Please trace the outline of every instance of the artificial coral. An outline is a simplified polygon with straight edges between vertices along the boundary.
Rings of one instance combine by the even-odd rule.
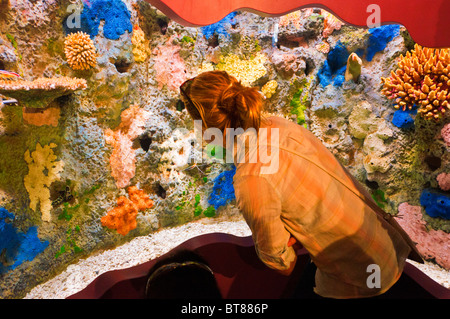
[[[438,49],[424,48],[416,44],[414,50],[407,52],[406,56],[401,56],[398,63],[399,68],[395,72],[391,71],[390,77],[381,79],[384,84],[382,91],[383,94],[390,99],[395,99],[396,104],[395,108],[404,110],[419,107],[418,111],[425,119],[430,120],[430,119],[439,120],[450,107],[450,49]]]
[[[155,61],[154,66],[156,73],[156,80],[158,83],[158,89],[162,89],[166,85],[171,90],[178,92],[180,85],[187,80],[185,61],[181,58],[180,53],[181,47],[177,45],[172,44],[173,38],[171,37],[166,44],[155,48],[152,52]]]
[[[321,10],[321,13],[324,17],[324,29],[322,34],[324,38],[326,38],[332,34],[334,30],[340,30],[342,26],[344,24],[342,21],[332,14],[324,10]]]
[[[435,218],[437,217],[445,219],[450,219],[450,196],[446,192],[442,192],[438,190],[434,189],[424,189],[420,197],[420,203],[424,208],[426,213],[430,216]]]
[[[445,191],[450,191],[450,173],[442,173],[438,175],[436,179],[438,183],[440,188]]]
[[[131,40],[133,45],[133,49],[132,51],[134,56],[134,60],[139,63],[144,62],[145,62],[150,54],[150,51],[148,42],[145,37],[145,34],[141,28],[137,25],[136,24],[133,30],[133,34]]]
[[[278,83],[275,81],[277,80],[270,80],[261,88],[261,92],[263,93],[266,98],[271,98],[275,93],[278,86]]]
[[[52,183],[60,179],[59,173],[62,171],[64,164],[62,161],[56,161],[57,157],[52,150],[58,146],[56,144],[52,143],[43,147],[38,143],[34,152],[26,151],[24,155],[24,158],[28,165],[29,172],[24,178],[24,185],[29,194],[30,202],[29,207],[35,211],[36,211],[39,202],[43,221],[49,222],[51,218],[50,212],[52,208],[52,204],[50,198],[50,192],[49,188]]]
[[[96,57],[97,59],[96,47],[95,49],[94,43],[88,34],[81,31],[69,34],[65,40],[65,49],[64,49],[67,60],[68,63],[73,70],[87,70],[91,68],[96,66],[97,62]]]
[[[450,270],[450,245],[448,245],[450,239],[450,235],[441,230],[436,231],[432,229],[428,230],[426,226],[426,222],[422,219],[421,207],[409,205],[408,203],[401,203],[398,208],[398,214],[395,218],[402,228],[406,231],[413,241],[417,243],[417,248],[424,257],[426,259],[435,259],[436,263],[448,270]]]
[[[82,90],[87,87],[87,83],[85,79],[65,77],[54,78],[39,78],[33,81],[22,80],[10,81],[0,80],[0,94],[17,99],[24,106],[32,108],[46,108],[50,102],[57,98],[71,93],[78,90]]]
[[[441,136],[443,139],[445,143],[449,148],[450,146],[450,123],[448,123],[442,128],[441,132]]]
[[[146,193],[135,186],[128,187],[128,198],[125,196],[120,196],[117,200],[117,206],[108,212],[107,215],[102,217],[101,220],[102,225],[111,229],[115,229],[120,234],[124,236],[137,227],[136,217],[139,211],[149,209],[153,206],[153,202]]]
[[[349,57],[348,57],[346,69],[345,74],[345,80],[348,81],[352,80],[356,83],[358,81],[361,74],[361,71],[362,61],[356,53],[351,53]]]
[[[250,86],[254,82],[265,75],[268,71],[264,65],[267,61],[267,57],[262,53],[258,52],[253,58],[248,59],[243,59],[236,55],[232,53],[226,56],[222,56],[217,66],[217,69],[225,71],[232,75],[245,86]]]
[[[103,34],[107,39],[114,40],[118,40],[123,33],[127,32],[132,33],[131,14],[124,2],[120,0],[90,0],[88,1],[84,1],[83,10],[81,13],[81,24],[82,30],[88,33],[93,38],[99,34],[100,26],[103,21]]]
[[[15,227],[13,220],[15,219],[15,215],[4,208],[0,206],[0,250],[2,253],[2,257],[9,262],[4,263],[0,261],[0,275],[1,275],[19,266],[26,261],[32,261],[35,257],[46,249],[49,245],[49,241],[41,241],[38,237],[38,233],[36,225],[31,227],[25,232]]]
[[[113,151],[110,158],[111,175],[115,178],[117,187],[120,188],[126,187],[135,174],[135,163],[136,159],[135,154],[135,150],[132,148],[133,144],[133,140],[143,133],[143,129],[145,122],[148,117],[148,113],[142,109],[137,105],[131,105],[128,109],[124,110],[121,115],[121,122],[119,126],[116,130],[107,129],[104,134],[106,143],[107,143],[113,146]]]
[[[61,109],[58,107],[51,107],[43,109],[29,109],[24,106],[22,114],[24,122],[31,125],[39,126],[43,126],[45,125],[57,127],[58,125],[58,121],[60,117]]]

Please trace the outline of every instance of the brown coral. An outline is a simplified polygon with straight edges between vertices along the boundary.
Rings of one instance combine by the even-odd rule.
[[[0,80],[0,94],[17,99],[23,106],[31,108],[44,108],[48,106],[50,102],[57,98],[71,93],[77,90],[81,90],[87,88],[87,83],[85,79],[65,77],[60,77],[58,78],[42,78],[32,81],[21,80],[13,81]]]
[[[79,32],[70,34],[66,37],[65,42],[65,54],[67,58],[67,61],[71,68],[75,70],[87,70],[95,66],[97,62],[96,59],[97,55],[96,53],[96,49],[92,40],[88,34],[80,31]]]
[[[395,99],[396,104],[395,108],[407,109],[411,110],[415,105],[419,107],[418,112],[426,119],[440,119],[445,112],[450,109],[450,49],[438,49],[424,48],[417,44],[412,52],[407,52],[406,56],[401,56],[398,65],[399,67],[396,72],[392,71],[390,77],[381,79],[384,84],[382,91],[383,94],[390,99]]]
[[[125,196],[120,196],[117,200],[117,206],[108,212],[107,215],[102,217],[101,220],[102,225],[107,227],[110,229],[115,229],[120,234],[125,236],[130,231],[136,228],[137,226],[136,218],[139,211],[151,208],[153,206],[153,202],[145,192],[138,189],[135,185],[128,188],[129,199]]]

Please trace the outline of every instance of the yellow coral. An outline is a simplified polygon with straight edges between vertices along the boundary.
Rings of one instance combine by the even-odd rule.
[[[199,74],[210,71],[214,71],[214,65],[210,62],[205,62],[203,61],[201,65],[197,71],[198,75]]]
[[[36,146],[36,150],[30,154],[29,150],[25,151],[24,158],[28,165],[29,172],[24,178],[24,184],[29,194],[30,202],[30,208],[36,211],[38,203],[40,204],[40,210],[42,214],[42,220],[49,222],[51,218],[50,213],[52,206],[50,198],[50,191],[48,188],[53,182],[60,179],[59,173],[62,171],[64,164],[62,161],[55,161],[57,157],[53,152],[53,149],[58,145],[51,143],[43,147],[38,143]]]
[[[79,32],[70,34],[66,37],[65,42],[65,53],[68,62],[71,68],[75,70],[87,70],[95,66],[97,62],[96,59],[97,55],[96,53],[96,49],[92,40],[88,34],[80,31]]]
[[[133,33],[131,40],[133,45],[133,49],[132,51],[136,62],[145,62],[150,54],[150,50],[149,47],[148,42],[145,37],[145,35],[143,31],[140,27],[136,25],[134,28]]]
[[[412,52],[407,52],[406,56],[401,56],[398,63],[399,68],[395,72],[391,71],[390,77],[381,79],[384,84],[384,86],[381,92],[390,99],[395,99],[396,104],[395,108],[407,109],[411,110],[415,105],[419,107],[418,113],[422,115],[425,119],[440,119],[445,112],[450,109],[450,49],[438,49],[424,48],[417,44]]]
[[[271,98],[273,94],[275,94],[278,84],[276,81],[277,80],[270,80],[272,81],[268,81],[262,88],[261,91],[265,96],[267,98]]]
[[[225,57],[221,57],[219,64],[217,65],[217,69],[225,71],[231,75],[232,75],[245,86],[248,86],[266,74],[267,70],[264,65],[268,58],[262,53],[258,52],[255,57],[248,60],[243,60],[238,56],[234,54],[230,54]]]

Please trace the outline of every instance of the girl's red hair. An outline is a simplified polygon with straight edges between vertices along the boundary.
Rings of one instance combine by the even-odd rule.
[[[244,86],[234,77],[223,71],[209,71],[201,74],[194,78],[189,88],[188,94],[193,102],[201,118],[193,118],[196,120],[202,120],[207,128],[217,128],[224,132],[228,128],[242,128],[246,130],[249,128],[255,128],[258,133],[261,123],[261,113],[263,106],[263,98],[258,89]],[[198,113],[189,111],[192,116]]]

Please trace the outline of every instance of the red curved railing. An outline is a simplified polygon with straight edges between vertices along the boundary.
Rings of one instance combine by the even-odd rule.
[[[327,10],[348,24],[367,28],[367,20],[374,11],[368,9],[371,4],[379,5],[380,24],[400,24],[406,27],[414,41],[425,47],[450,47],[450,0],[444,0],[330,0],[320,0],[315,2],[304,0],[181,0],[145,0],[157,8],[174,21],[186,26],[204,26],[218,22],[228,14],[238,10],[249,11],[264,16],[277,17],[305,7],[317,7]]]
[[[160,257],[129,268],[110,271],[102,274],[82,290],[68,297],[68,299],[145,299],[145,287],[148,273],[158,260],[163,260],[177,251],[186,250],[193,251],[204,259],[214,272],[219,288],[224,299],[272,299],[289,298],[294,290],[298,280],[309,261],[308,252],[302,247],[298,247],[296,251],[298,257],[296,266],[291,276],[284,276],[264,265],[257,256],[252,237],[238,237],[233,235],[221,233],[210,233],[191,238]],[[421,298],[450,299],[450,291],[436,282],[411,264],[405,263],[404,274],[410,281],[403,282],[397,289],[391,298]]]

